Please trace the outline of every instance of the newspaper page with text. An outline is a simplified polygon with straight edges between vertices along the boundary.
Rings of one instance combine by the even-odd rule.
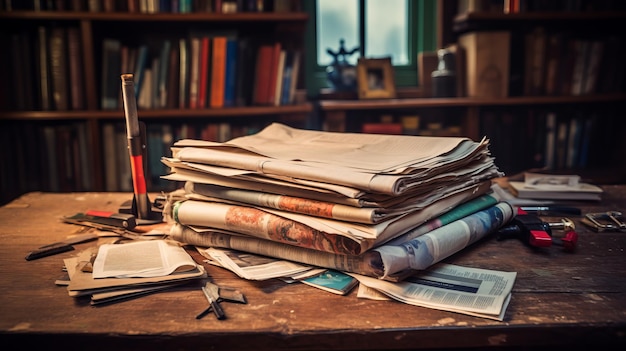
[[[465,314],[503,321],[511,297],[511,293],[517,273],[464,267],[444,263],[440,263],[424,271],[411,276],[400,282],[391,282],[352,273],[347,273],[358,279],[361,284],[384,294],[396,300],[413,305]]]

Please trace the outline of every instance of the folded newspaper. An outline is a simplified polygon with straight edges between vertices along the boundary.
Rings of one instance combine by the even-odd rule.
[[[265,179],[275,179],[343,193],[347,197],[367,197],[367,193],[395,196],[411,192],[417,192],[443,186],[447,187],[456,182],[472,181],[477,182],[501,175],[489,154],[487,139],[476,143],[468,138],[452,137],[433,137],[352,133],[340,133],[295,129],[274,122],[258,133],[233,139],[224,143],[187,139],[177,141],[172,148],[172,159],[164,158],[164,162],[175,172],[180,169],[246,180],[261,182]]]
[[[517,273],[457,266],[449,264],[440,263],[407,278],[400,282],[391,282],[355,274],[350,274],[359,280],[360,284],[377,291],[391,298],[408,304],[459,313],[502,321],[511,298],[511,293]]]
[[[213,247],[234,249],[305,264],[345,271],[388,280],[397,280],[413,271],[422,270],[448,257],[483,238],[514,217],[514,210],[508,203],[499,201],[491,195],[485,195],[455,208],[432,220],[405,233],[392,241],[359,255],[341,255],[287,244],[230,231],[204,227],[186,226],[179,223],[173,224],[170,233],[171,239],[181,242],[202,247]]]
[[[297,129],[274,123],[255,134],[236,138],[224,143],[187,139],[177,141],[172,147],[172,157],[163,157],[162,162],[172,171],[161,178],[183,183],[184,187],[168,195],[163,214],[171,226],[170,239],[206,248],[205,256],[247,279],[261,279],[281,274],[305,274],[317,267],[354,274],[362,283],[402,302],[429,306],[413,287],[415,274],[419,274],[448,257],[485,237],[513,218],[515,212],[510,204],[501,200],[493,190],[491,180],[502,175],[489,151],[489,140],[473,141],[467,138],[327,132]],[[489,300],[490,309],[482,311],[478,303],[472,306],[446,305],[431,299],[429,303],[438,308],[487,315],[498,320],[506,307],[511,290],[494,301]],[[236,259],[241,254],[249,258],[258,255],[284,262],[240,266]],[[477,279],[464,281],[466,295],[471,288],[480,302],[487,285]],[[447,277],[448,283],[460,279]]]
[[[192,195],[181,201],[175,201],[164,210],[164,215],[174,222],[184,225],[208,227],[236,232],[259,238],[331,253],[357,255],[398,236],[445,211],[486,192],[489,188],[489,184],[481,183],[439,200],[424,208],[416,210],[370,225],[306,215],[290,211],[278,210],[269,207],[251,206],[228,202],[203,200]]]
[[[377,300],[390,299],[417,306],[453,312],[502,321],[509,303],[517,272],[507,272],[472,268],[443,263],[439,263],[425,270],[413,274],[398,282],[392,282],[352,273],[346,273],[360,282],[358,297]],[[235,250],[209,249],[199,251],[205,256],[216,260],[220,266],[234,272],[243,278],[251,280],[260,280],[283,277],[288,277],[311,268],[294,264],[290,262]],[[311,275],[304,275],[296,280],[306,284]],[[339,293],[345,295],[350,290]]]
[[[196,140],[180,140],[172,146],[172,158],[161,159],[172,171],[165,179],[185,182],[185,193],[183,199],[171,197],[165,213],[167,219],[184,225],[214,228],[332,253],[357,255],[384,243],[454,207],[490,191],[490,180],[501,175],[489,153],[487,139],[477,143],[466,138],[338,133],[295,129],[274,122],[257,134],[236,138],[224,143]]]

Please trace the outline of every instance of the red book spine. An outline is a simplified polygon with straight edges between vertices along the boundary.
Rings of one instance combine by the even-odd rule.
[[[213,43],[212,58],[211,93],[210,106],[214,108],[219,108],[224,106],[225,69],[226,61],[226,49],[227,37],[213,37]]]
[[[272,50],[272,59],[270,68],[270,72],[267,101],[263,102],[266,104],[273,105],[275,100],[275,95],[278,77],[279,77],[279,61],[281,49],[281,44],[278,42],[273,45]]]
[[[362,132],[372,134],[392,134],[394,135],[403,134],[403,127],[401,123],[364,123],[362,126]]]
[[[255,75],[256,79],[254,89],[254,103],[258,105],[265,105],[269,99],[269,84],[271,69],[273,46],[263,45],[259,47],[257,58],[257,62]]]
[[[203,108],[207,107],[207,92],[209,73],[209,55],[210,37],[203,37],[201,41],[200,60],[200,80],[198,92],[198,108]]]

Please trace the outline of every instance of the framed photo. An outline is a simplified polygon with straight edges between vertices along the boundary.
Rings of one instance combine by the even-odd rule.
[[[357,65],[357,77],[358,93],[359,99],[375,99],[396,98],[396,91],[393,68],[390,56],[383,58],[359,58]]]

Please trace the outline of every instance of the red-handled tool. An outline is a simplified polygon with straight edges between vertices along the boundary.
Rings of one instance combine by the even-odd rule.
[[[527,245],[535,247],[550,247],[552,244],[552,239],[549,226],[538,217],[531,215],[518,215],[508,224],[498,230],[498,239],[502,240],[510,238],[515,238],[519,239]]]
[[[141,137],[137,113],[133,78],[133,74],[124,74],[121,76],[122,82],[122,89],[125,115],[126,119],[128,145],[134,192],[134,201],[136,205],[137,217],[141,219],[147,219],[149,215],[150,203],[148,198],[143,166],[143,150],[145,146]]]
[[[96,223],[114,226],[130,230],[134,229],[137,225],[137,222],[135,216],[130,214],[118,213],[96,210],[88,210],[85,215],[82,219],[86,221],[90,221]]]
[[[571,252],[575,250],[578,238],[574,224],[571,220],[564,218],[559,222],[551,223],[545,222],[536,216],[527,214],[518,214],[511,222],[498,230],[498,240],[502,240],[510,238],[515,238],[519,239],[527,245],[540,248],[549,247],[553,244],[560,246],[566,251]],[[557,238],[553,237],[552,229],[558,229],[563,230],[567,233],[563,237]]]
[[[128,146],[134,193],[130,209],[130,213],[136,216],[138,220],[142,224],[147,224],[156,223],[162,221],[162,214],[153,212],[151,203],[148,197],[144,166],[145,157],[144,153],[146,149],[145,135],[142,134],[138,119],[133,74],[121,74],[122,86],[122,93],[126,123]]]

